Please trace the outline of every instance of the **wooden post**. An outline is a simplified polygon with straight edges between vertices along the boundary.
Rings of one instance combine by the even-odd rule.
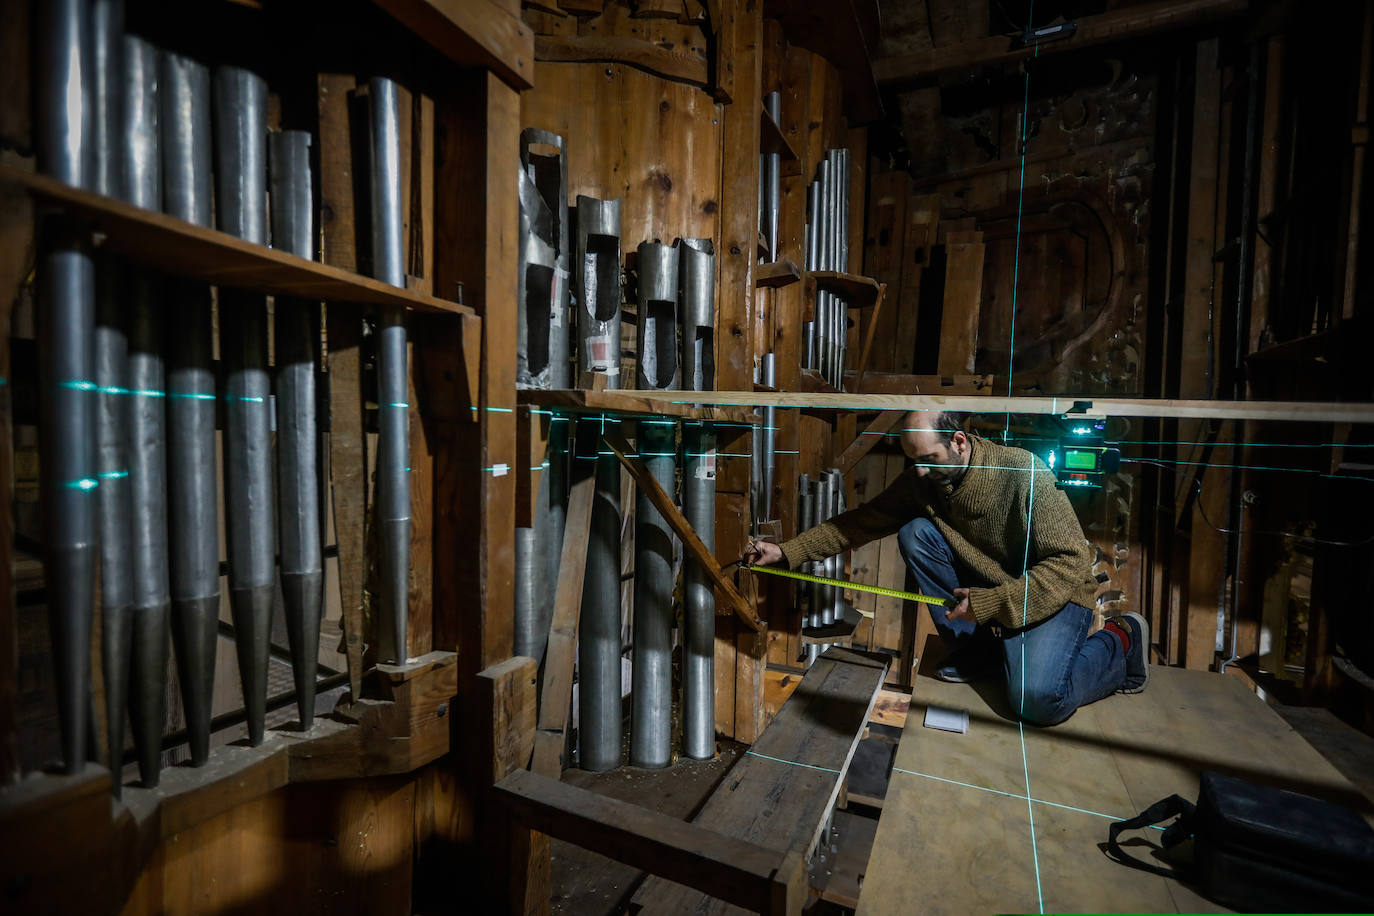
[[[12,578],[13,538],[13,514],[11,510],[12,446],[10,385],[4,384],[0,389],[0,506],[6,507],[0,515],[0,614],[0,786],[16,781],[21,776],[17,743],[18,719],[18,638],[14,586]],[[29,195],[20,188],[12,186],[0,191],[0,293],[0,378],[10,379],[10,347],[11,311],[24,279],[25,269],[31,258],[34,233],[33,213]]]
[[[984,258],[984,246],[981,232],[950,232],[946,239],[946,274],[937,371],[940,375],[966,374],[973,372],[979,322]]]
[[[717,387],[723,390],[748,390],[752,388],[755,267],[756,257],[763,27],[762,5],[751,0],[720,0],[717,33],[717,98],[728,97],[732,102],[724,108],[720,186],[721,242],[718,252],[718,309],[716,325]],[[760,731],[765,641],[751,628],[717,617],[717,725],[728,736],[751,743]],[[730,461],[718,475],[717,540],[721,545],[742,541],[748,531],[748,467],[745,461]],[[734,532],[722,530],[734,525]]]

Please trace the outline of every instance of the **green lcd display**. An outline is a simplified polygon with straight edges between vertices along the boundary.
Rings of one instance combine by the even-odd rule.
[[[1064,449],[1064,469],[1069,470],[1094,472],[1098,470],[1099,456],[1097,452],[1084,450]]]

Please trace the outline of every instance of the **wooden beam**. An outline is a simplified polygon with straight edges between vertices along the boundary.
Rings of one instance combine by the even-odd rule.
[[[667,79],[703,88],[708,86],[708,62],[705,57],[686,48],[667,48],[629,36],[593,34],[589,35],[536,35],[534,51],[536,60],[558,62],[600,62],[622,64]]]
[[[407,28],[463,68],[484,68],[491,71],[516,91],[533,88],[533,33],[520,18],[489,0],[375,0],[376,4]]]
[[[590,474],[574,483],[570,492],[554,608],[545,660],[545,671],[534,750],[533,771],[554,779],[560,778],[571,691],[591,520],[595,491],[595,475]]]
[[[774,899],[779,892],[786,894],[793,880],[792,864],[783,853],[653,811],[527,772],[515,772],[497,785],[498,796],[518,820],[544,833],[739,906],[758,912],[800,912],[800,900],[795,910],[778,909]]]
[[[706,404],[841,410],[941,410],[982,413],[1018,413],[1055,416],[1108,417],[1162,417],[1271,420],[1301,422],[1374,423],[1374,404],[1347,402],[1258,401],[1191,400],[1155,398],[1046,397],[866,394],[805,392],[714,391],[693,393],[692,398]],[[679,392],[645,391],[640,394],[647,399],[669,399],[683,397]]]
[[[608,432],[603,435],[603,441],[614,452],[633,480],[683,542],[685,548],[692,558],[700,564],[717,589],[724,593],[734,612],[744,623],[760,633],[765,625],[755,615],[753,606],[736,590],[732,582],[724,576],[716,559],[659,483],[636,457],[634,449],[619,432]]]
[[[900,422],[905,415],[902,411],[891,410],[879,412],[863,431],[854,440],[837,459],[835,466],[844,475],[848,476],[861,459],[869,453],[878,442]]]
[[[0,666],[0,786],[19,780],[22,772],[18,750],[19,707],[18,636],[13,575],[14,512],[6,510],[0,520]],[[12,309],[19,296],[33,254],[34,220],[29,197],[16,189],[0,188],[0,343],[0,378],[12,379],[10,363],[10,338]],[[11,411],[11,384],[0,385],[0,505],[11,507],[13,454]]]
[[[162,272],[198,279],[212,284],[304,299],[396,307],[420,311],[473,315],[473,310],[448,300],[391,285],[378,280],[240,239],[231,235],[65,184],[53,178],[0,164],[0,183],[22,186],[43,204],[60,208],[106,237],[101,248]]]
[[[885,88],[916,83],[945,74],[977,69],[984,66],[1011,64],[1030,58],[1136,39],[1205,24],[1244,13],[1249,7],[1248,0],[1158,0],[1079,19],[1073,38],[1017,47],[1017,36],[990,37],[950,46],[880,59],[874,62],[874,73],[879,84]]]

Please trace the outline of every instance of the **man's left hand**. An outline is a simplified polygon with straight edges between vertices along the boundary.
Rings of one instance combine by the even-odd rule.
[[[945,614],[947,621],[966,620],[975,624],[977,620],[973,614],[969,597],[970,592],[968,588],[955,588],[952,593],[956,603],[952,606],[948,607]]]

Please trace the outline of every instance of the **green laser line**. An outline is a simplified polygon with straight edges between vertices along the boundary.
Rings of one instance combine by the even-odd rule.
[[[743,567],[752,572],[757,572],[825,585],[866,592],[882,596],[940,606],[951,606],[951,602],[944,598],[861,583],[823,577],[771,567],[759,566]]]

